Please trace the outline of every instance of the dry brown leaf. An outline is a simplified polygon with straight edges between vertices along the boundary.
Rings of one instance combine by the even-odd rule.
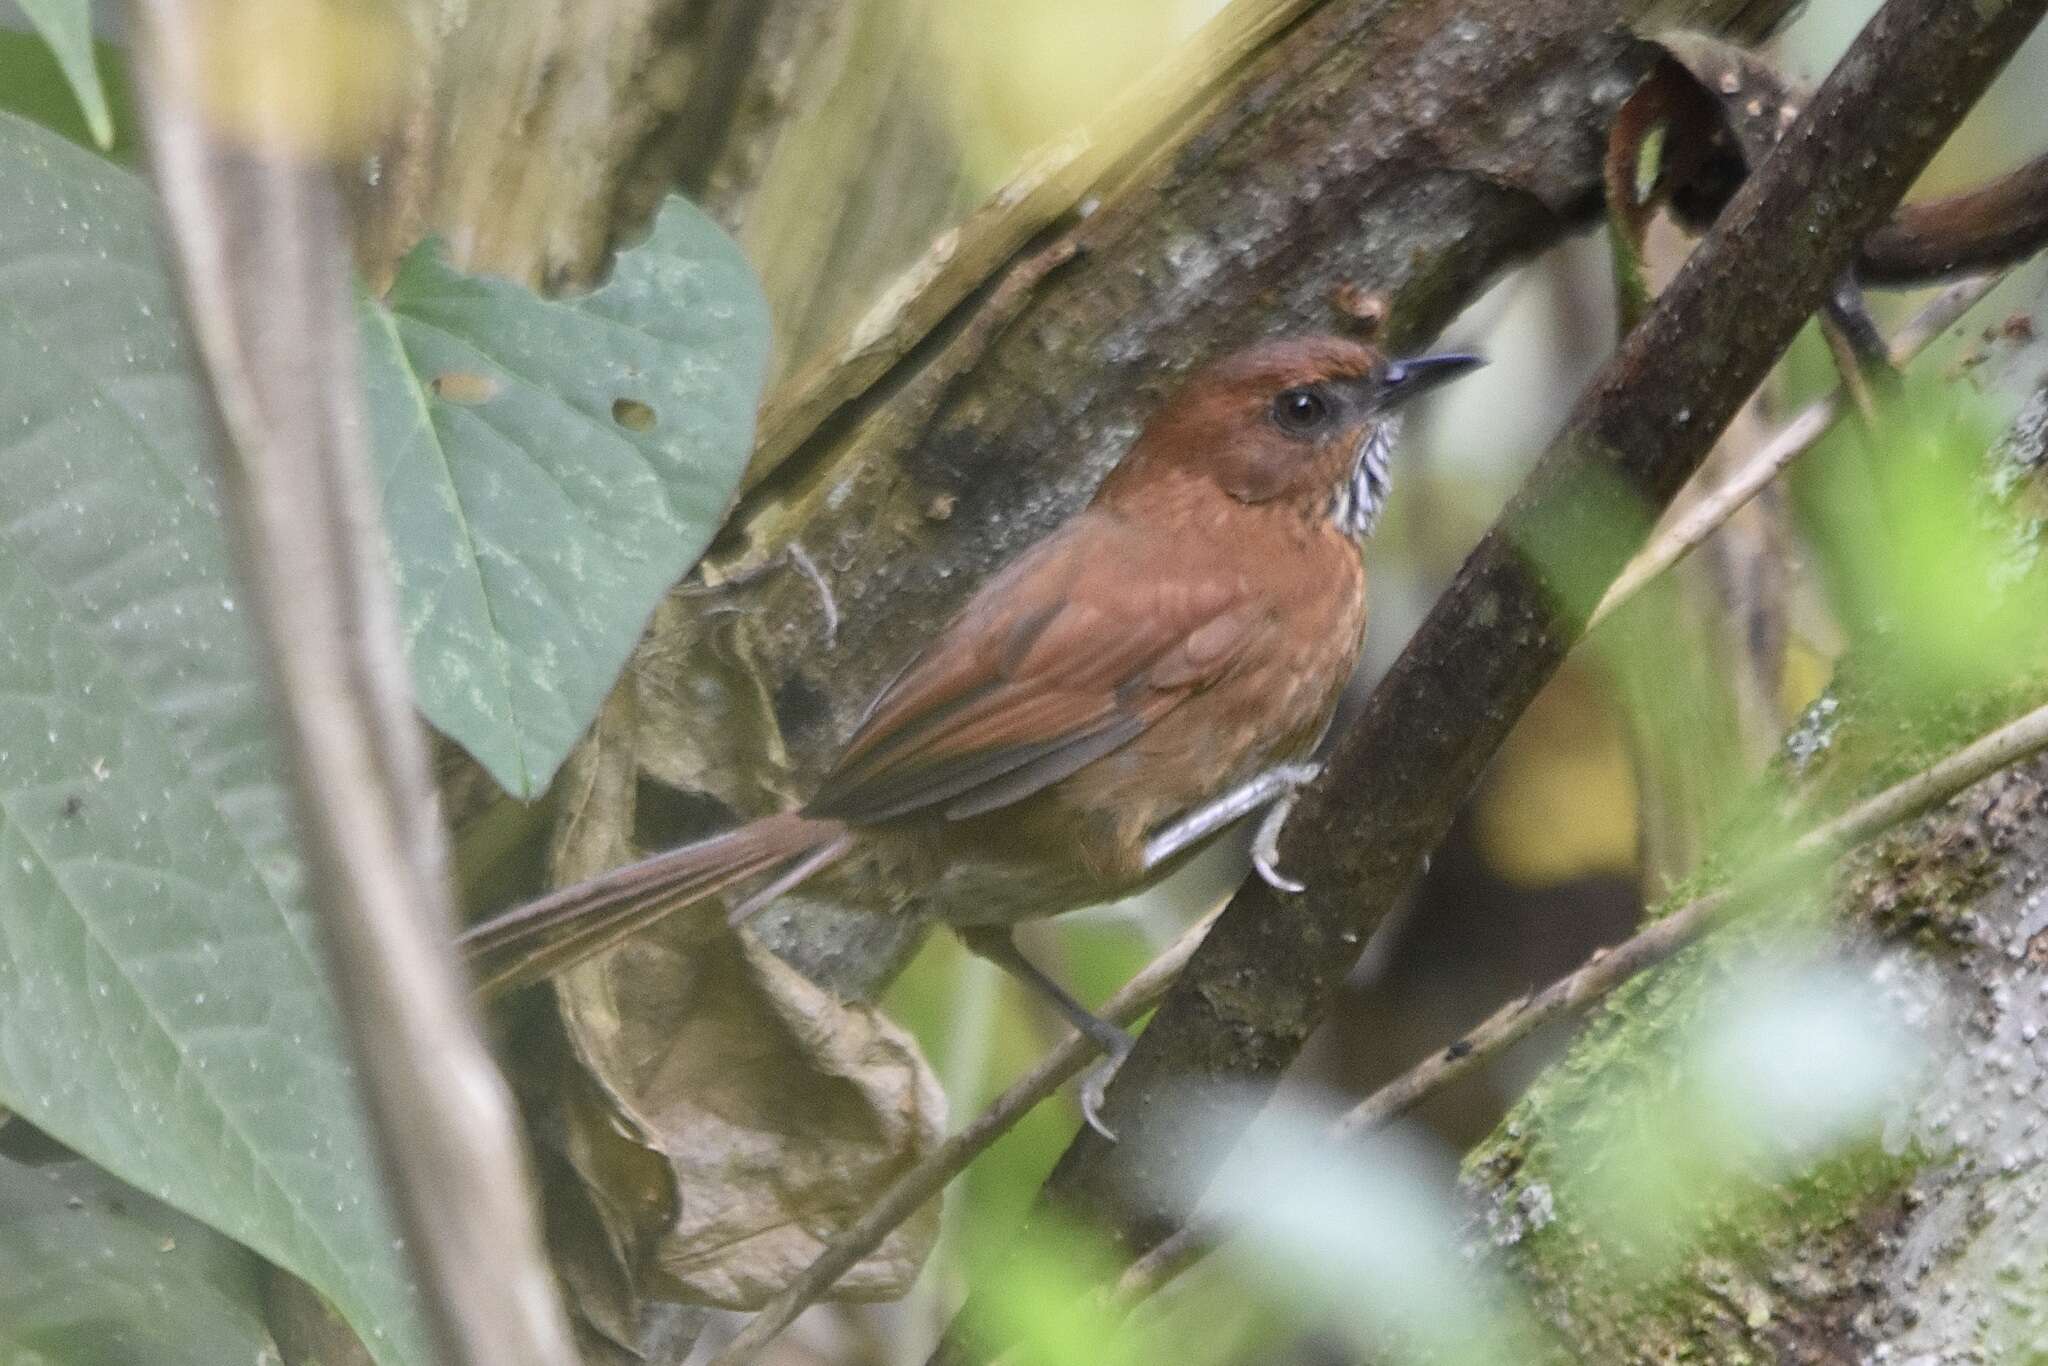
[[[640,1295],[750,1309],[774,1294],[894,1178],[935,1146],[944,1133],[944,1094],[911,1037],[869,1004],[841,1002],[747,934],[733,935],[710,909],[685,913],[556,980],[561,1019],[581,1073],[560,1084],[561,1148],[597,1219],[636,1271]],[[593,735],[566,768],[554,866],[558,880],[575,879],[629,857],[638,764],[638,709],[629,685],[616,691]],[[937,1233],[934,1208],[903,1227],[840,1283],[845,1298],[890,1298],[907,1292]]]
[[[942,1137],[944,1102],[939,1086],[909,1036],[869,1005],[840,1003],[750,938],[719,934],[646,936],[565,979],[561,996],[576,1046],[646,1145],[667,1158],[680,1194],[679,1215],[652,1248],[652,1262],[676,1294],[732,1308],[753,1308],[777,1291],[883,1188]],[[900,1230],[840,1283],[845,1297],[889,1298],[906,1292],[936,1234],[936,1209]]]

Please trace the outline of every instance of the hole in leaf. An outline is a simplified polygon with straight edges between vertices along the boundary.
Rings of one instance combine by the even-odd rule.
[[[612,405],[612,416],[619,425],[633,431],[643,432],[653,429],[657,419],[654,409],[645,403],[629,398],[618,398]]]
[[[430,387],[436,396],[453,403],[462,404],[478,404],[495,397],[499,387],[496,381],[485,375],[467,372],[446,372],[430,380]]]

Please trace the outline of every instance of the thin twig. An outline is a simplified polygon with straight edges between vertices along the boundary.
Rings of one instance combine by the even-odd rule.
[[[791,562],[817,591],[824,620],[825,648],[829,651],[836,647],[839,624],[839,614],[836,599],[828,582],[818,568],[815,562],[799,541],[791,540],[786,551]]]
[[[830,1290],[831,1286],[1030,1111],[1096,1056],[1095,1046],[1070,1030],[1030,1073],[1014,1083],[972,1121],[895,1182],[854,1224],[843,1230],[819,1256],[752,1319],[710,1366],[747,1366],[796,1317]],[[1189,958],[1221,908],[1195,923],[1104,1004],[1099,1013],[1110,1022],[1126,1025],[1155,1005]]]
[[[1807,406],[1760,447],[1723,484],[1703,496],[1645,545],[1621,572],[1590,618],[1589,629],[1612,615],[1650,583],[1697,547],[1818,442],[1841,416],[1844,393],[1840,388]],[[1901,328],[1888,349],[1894,366],[1906,365],[1994,289],[2005,278],[2002,272],[1965,279],[1947,287]]]
[[[1750,894],[1795,866],[1863,842],[1957,794],[1991,774],[2048,747],[2048,705],[1994,731],[1801,836],[1734,884],[1700,897],[1663,916],[1620,945],[1595,952],[1584,965],[1534,995],[1510,1002],[1447,1048],[1439,1050],[1347,1111],[1328,1130],[1331,1141],[1349,1141],[1381,1128],[1551,1022],[1575,1016],[1596,1005],[1629,980],[1695,942],[1754,901]],[[1152,1294],[1212,1251],[1227,1230],[1216,1220],[1204,1218],[1188,1224],[1129,1266],[1111,1294],[1111,1302],[1124,1311]]]

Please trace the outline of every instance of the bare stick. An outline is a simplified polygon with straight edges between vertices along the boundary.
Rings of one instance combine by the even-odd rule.
[[[1732,886],[1712,892],[1667,913],[1618,946],[1596,951],[1583,966],[1534,995],[1510,1002],[1453,1043],[1374,1092],[1331,1125],[1329,1138],[1346,1142],[1383,1127],[1550,1022],[1577,1015],[1595,1005],[1642,971],[1661,963],[1755,902],[1746,896],[1797,865],[1865,841],[1955,795],[1984,778],[2048,747],[2048,707],[2042,707],[1996,730],[1801,836]],[[1227,1230],[1216,1220],[1191,1222],[1132,1264],[1118,1281],[1110,1302],[1126,1310],[1155,1292],[1213,1250]]]
[[[231,131],[211,121],[209,73],[229,61],[265,94],[280,80],[255,28],[222,21],[228,10],[187,0],[131,5],[142,104],[168,244],[214,411],[222,489],[237,567],[258,610],[262,651],[285,740],[312,902],[383,1168],[421,1285],[426,1324],[450,1366],[569,1366],[575,1359],[531,1204],[531,1184],[505,1085],[484,1048],[450,942],[453,919],[444,842],[423,739],[411,703],[361,416],[344,215],[321,150],[267,140],[274,123],[255,119]]]
[[[1839,388],[1810,404],[1753,453],[1735,474],[1696,502],[1642,547],[1618,576],[1590,618],[1589,628],[1598,625],[1698,546],[1823,437],[1842,414],[1843,390]],[[1947,287],[1901,328],[1888,349],[1892,364],[1902,368],[2002,282],[2003,272],[1965,279]]]
[[[778,1295],[761,1309],[710,1366],[743,1366],[758,1360],[763,1349],[802,1312],[829,1291],[831,1286],[1038,1104],[1097,1056],[1097,1048],[1070,1030],[1030,1073],[1011,1085],[977,1117],[899,1179]],[[1128,1024],[1156,1003],[1184,965],[1221,908],[1189,928],[1102,1006],[1101,1017],[1116,1024]]]

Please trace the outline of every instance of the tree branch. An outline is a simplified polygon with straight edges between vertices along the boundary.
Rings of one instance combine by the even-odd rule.
[[[1888,0],[1766,163],[1745,184],[1652,311],[1599,376],[1528,482],[1469,560],[1301,802],[1282,839],[1282,863],[1307,880],[1308,892],[1288,899],[1257,881],[1246,884],[1202,946],[1109,1090],[1107,1121],[1121,1143],[1082,1132],[1048,1182],[1046,1201],[1084,1212],[1136,1256],[1170,1233],[1175,1217],[1162,1192],[1202,1176],[1172,1136],[1191,1122],[1232,1133],[1244,1117],[1222,1101],[1186,1115],[1189,1078],[1269,1088],[1322,1017],[1364,937],[1389,911],[1509,728],[1581,633],[1584,617],[1632,548],[1613,528],[1623,490],[1654,511],[1670,499],[1857,250],[2037,21],[2048,0],[1966,7],[1935,0]],[[990,1346],[954,1335],[933,1360],[950,1363],[985,1359]]]
[[[787,459],[743,500],[704,573],[725,581],[802,544],[825,577],[842,616],[835,649],[820,652],[825,627],[817,588],[793,573],[765,575],[716,603],[672,598],[632,667],[642,721],[639,753],[649,778],[748,813],[805,799],[876,690],[902,665],[904,642],[935,635],[975,585],[1076,509],[1186,367],[1264,336],[1333,327],[1332,290],[1361,280],[1390,305],[1385,332],[1396,346],[1436,331],[1500,269],[1588,219],[1598,203],[1600,157],[1612,112],[1656,55],[1630,28],[1668,10],[1659,0],[1341,0],[1306,6],[1252,0],[1249,24],[1223,13],[1236,61],[1220,71],[1198,62],[1199,97],[1155,100],[1175,125],[1084,183],[1058,173],[1059,195],[1030,179],[1002,197],[1028,199],[1039,223],[1086,194],[1093,212],[1065,220],[1078,257],[1014,298],[1005,290],[964,291],[940,319],[920,304],[876,319],[922,319],[882,346],[897,362],[861,357],[857,397],[800,387],[763,439],[797,442]],[[834,990],[864,996],[890,973],[900,947],[833,916],[762,920],[763,939],[801,969],[830,971]],[[1789,7],[1789,0],[1691,0],[1688,20],[1752,39]],[[1041,256],[1043,238],[990,256],[980,233],[1013,234],[1016,224],[968,226],[956,249],[982,262],[977,280]],[[990,335],[973,320],[996,307],[1008,315]],[[685,839],[706,827],[680,822],[655,837]],[[981,352],[970,366],[953,361],[960,347]],[[937,394],[919,379],[944,374]]]
[[[1946,275],[2009,266],[2048,247],[2048,154],[1984,186],[1948,197],[1903,206],[1892,220],[1868,236],[1858,262],[1858,275],[1869,284],[1907,285]]]
[[[1595,952],[1584,965],[1535,994],[1506,1004],[1447,1048],[1427,1058],[1347,1111],[1328,1130],[1332,1142],[1349,1142],[1385,1126],[1551,1022],[1584,1013],[1641,972],[1657,965],[1759,902],[1749,895],[1804,863],[1834,856],[1950,799],[1986,777],[2048,748],[2048,706],[1999,728],[1794,840],[1778,857],[1765,861],[1731,885],[1672,909],[1622,944]],[[1201,1220],[1186,1225],[1132,1264],[1116,1284],[1113,1301],[1127,1310],[1206,1256],[1228,1230]]]
[[[1671,206],[1688,226],[1705,227],[1720,211],[1739,179],[1717,163],[1716,153],[1731,140],[1747,167],[1759,165],[1812,94],[1761,54],[1694,32],[1679,30],[1663,33],[1658,42],[1693,83],[1690,93],[1667,87],[1656,94],[1661,110],[1679,115],[1669,126],[1679,146],[1665,149],[1683,167],[1670,190]],[[1973,189],[1942,198],[1903,205],[1867,236],[1855,263],[1859,283],[1897,288],[1922,285],[1961,273],[2009,267],[2048,246],[2048,154]],[[1718,132],[1700,117],[1702,109],[1718,105]]]

